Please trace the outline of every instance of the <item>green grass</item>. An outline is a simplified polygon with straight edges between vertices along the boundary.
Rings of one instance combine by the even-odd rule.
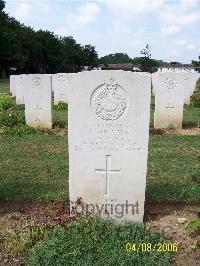
[[[64,111],[55,110],[54,108],[53,113],[53,126],[55,127],[66,128],[67,126],[67,119],[68,119],[67,117],[68,113],[67,115],[67,110],[62,110]]]
[[[183,117],[183,128],[185,128],[198,127],[200,124],[200,108],[195,108],[191,106],[188,106],[184,108]]]
[[[7,136],[0,134],[0,199],[7,200],[39,201],[64,200],[68,200],[68,187],[67,136],[45,135],[13,136]],[[194,183],[192,179],[192,175],[196,168],[200,154],[200,136],[182,136],[150,135],[148,162],[148,171],[146,197],[148,201],[189,201],[190,198],[182,196],[183,191]]]
[[[45,135],[15,136],[8,136],[0,135],[0,199],[6,199],[35,201],[66,200],[68,197],[68,182],[67,149],[66,145],[67,141],[66,137],[62,137],[53,135]]]
[[[169,136],[163,135],[154,135],[150,136],[148,162],[147,192],[146,195],[147,201],[188,201],[192,200],[187,196],[187,198],[183,193],[186,189],[194,184],[192,176],[197,169],[200,157],[200,136],[181,136],[173,135]],[[195,199],[200,201],[200,195]]]
[[[156,266],[161,265],[165,266],[170,265],[170,252],[163,252],[153,251],[146,252],[142,251],[142,243],[151,243],[153,248],[159,243],[168,243],[163,237],[149,231],[144,224],[129,223],[123,224],[115,224],[112,222],[90,217],[86,217],[72,223],[66,228],[56,228],[50,237],[37,245],[31,249],[29,261],[26,265],[33,266],[40,266],[47,265],[51,266],[56,265],[79,265],[88,266],[93,265],[97,266],[104,265],[110,266],[117,265],[144,265],[149,266],[154,265]],[[130,252],[130,248],[126,243],[131,243],[132,250]],[[134,249],[134,243],[135,245],[135,252]],[[126,249],[126,244],[128,248]]]
[[[9,89],[10,91],[9,86],[9,79],[0,79],[0,93],[8,93],[9,95]]]

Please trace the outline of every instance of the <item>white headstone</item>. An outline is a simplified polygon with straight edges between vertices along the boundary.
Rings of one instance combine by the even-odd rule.
[[[146,180],[149,131],[150,107],[151,81],[151,75],[146,73],[137,73],[121,71],[91,71],[76,74],[69,77],[69,96],[68,127],[69,155],[69,190],[71,205],[71,213],[76,212],[93,212],[104,217],[109,217],[118,221],[129,220],[143,222]]]
[[[190,96],[192,95],[193,91],[193,86],[195,89],[196,81],[194,83],[193,73],[189,72],[186,72],[184,75],[185,79],[184,90],[184,103],[188,105],[190,104]]]
[[[172,126],[175,128],[182,128],[183,109],[184,101],[184,88],[186,83],[184,74],[179,73],[175,73],[169,72],[167,73],[160,73],[154,76],[152,80],[153,82],[153,86],[155,90],[155,102],[154,125],[155,128],[167,128]]]
[[[193,77],[191,82],[193,83],[191,85],[192,89],[192,94],[196,88],[196,83],[199,81],[200,77],[200,73],[196,72],[192,74],[192,78]]]
[[[161,71],[156,71],[158,72],[153,73],[151,77],[152,77],[152,96],[155,96],[156,92],[155,90],[155,86],[153,80],[155,80],[157,78],[157,74],[162,73]]]
[[[16,90],[15,85],[15,79],[16,75],[10,75],[10,92],[14,98],[16,96],[16,92],[14,91]]]
[[[26,74],[22,74],[20,75],[16,75],[15,78],[15,86],[16,102],[18,104],[24,104],[24,94],[25,88],[24,83],[25,79],[27,76]]]
[[[67,103],[68,102],[67,97],[67,92],[68,88],[67,83],[67,77],[71,74],[65,73],[60,73],[52,75],[52,89],[54,93],[54,104],[58,104],[59,102],[63,102]]]
[[[25,88],[26,86],[25,95],[25,112],[26,124],[35,127],[40,127],[51,128],[52,126],[52,100],[51,79],[51,75],[33,74],[32,75],[28,75],[25,80]]]

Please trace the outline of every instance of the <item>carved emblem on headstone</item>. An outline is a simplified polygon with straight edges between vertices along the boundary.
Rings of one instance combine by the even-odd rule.
[[[65,82],[66,80],[66,79],[65,75],[61,74],[58,76],[58,79],[59,83]]]
[[[171,78],[167,77],[165,80],[165,81],[167,88],[167,89],[172,90],[173,90],[177,87],[177,83],[175,78]]]
[[[33,86],[34,88],[38,88],[41,84],[41,79],[39,77],[35,77],[34,79],[33,77]]]
[[[127,109],[128,103],[124,89],[119,85],[118,85],[116,81],[112,79],[108,80],[108,81],[96,88],[91,97],[91,105],[92,109],[96,114],[99,117],[104,120],[115,120],[121,117]]]

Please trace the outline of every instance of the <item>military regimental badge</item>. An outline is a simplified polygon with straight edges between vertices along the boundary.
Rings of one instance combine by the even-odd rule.
[[[118,85],[116,81],[112,79],[108,81],[96,88],[91,97],[91,105],[92,109],[96,114],[98,117],[104,120],[115,120],[121,117],[125,112],[127,108],[128,104],[128,103],[124,89],[119,85]]]

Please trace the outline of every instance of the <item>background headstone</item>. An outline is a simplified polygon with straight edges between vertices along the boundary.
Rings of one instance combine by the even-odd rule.
[[[69,189],[71,205],[71,215],[75,212],[94,212],[102,216],[113,218],[118,221],[129,220],[143,222],[145,194],[147,163],[150,110],[151,75],[144,73],[135,73],[123,71],[91,71],[76,74],[69,77],[69,94],[68,127],[69,155]]]
[[[68,91],[67,84],[67,77],[71,74],[65,73],[60,73],[52,75],[52,89],[54,93],[54,104],[58,104],[59,102],[63,102],[67,103],[67,89]]]
[[[25,112],[26,124],[35,127],[40,127],[51,128],[52,126],[52,91],[51,86],[52,86],[51,82],[52,80],[51,75],[33,74],[35,75],[28,75],[26,79],[25,80]]]
[[[16,95],[15,88],[15,79],[16,75],[10,75],[10,92],[13,97],[17,96]]]
[[[155,92],[155,102],[154,125],[155,128],[166,128],[171,127],[178,128],[182,128],[183,109],[184,101],[184,87],[187,82],[184,74],[168,72],[169,73],[160,73],[153,77],[152,82],[153,80],[153,85]]]
[[[25,84],[25,80],[28,75],[24,74],[20,74],[22,75],[16,75],[15,78],[15,86],[16,102],[18,104],[24,104],[24,98]]]

